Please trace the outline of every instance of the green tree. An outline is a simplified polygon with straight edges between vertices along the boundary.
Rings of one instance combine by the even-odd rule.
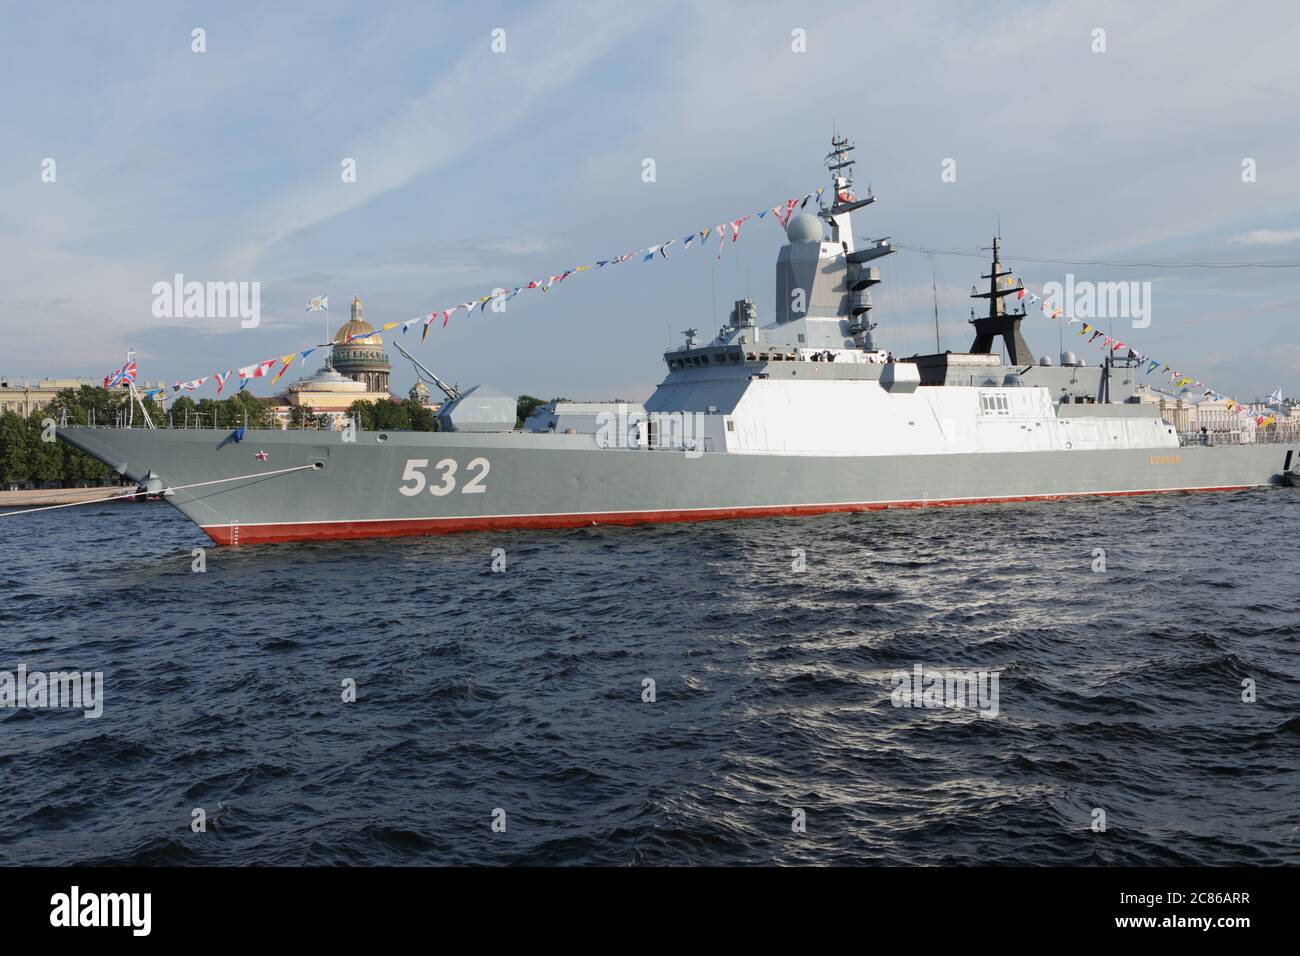
[[[195,404],[195,412],[203,428],[220,428],[229,425],[229,414],[223,400],[208,398],[202,398]]]
[[[291,407],[289,417],[290,426],[297,428],[329,430],[332,426],[332,420],[328,414],[315,414],[310,406],[300,406],[296,405]]]
[[[545,400],[526,394],[518,397],[517,402],[517,427],[522,427],[523,423],[532,413],[539,406],[545,404]]]
[[[211,402],[214,408],[204,408],[205,399],[199,403],[199,410],[205,412],[203,420],[205,427],[212,427],[212,413],[216,413],[217,428],[235,428],[246,425],[250,428],[267,428],[272,426],[272,419],[269,400],[259,398],[247,392],[239,392],[224,400]]]
[[[53,421],[52,416],[42,410],[38,410],[26,423],[25,434],[27,450],[27,462],[31,480],[38,484],[50,482],[60,482],[64,480],[63,467],[63,453],[57,440],[48,441],[44,440],[46,433],[44,421],[48,419]],[[50,432],[52,438],[56,433]]]
[[[570,401],[566,398],[560,397],[550,399],[549,401],[528,395],[520,395],[517,401],[517,422],[516,427],[522,427],[527,418],[541,405]]]
[[[410,430],[417,431],[434,431],[433,412],[416,401],[409,398],[402,402],[402,406],[410,423]]]
[[[89,456],[65,442],[59,442],[62,454],[62,475],[64,480],[72,482],[101,479],[109,474],[109,469],[101,462]]]
[[[371,431],[379,430],[390,431],[435,431],[436,425],[432,412],[410,398],[397,403],[389,399],[381,399],[374,402],[363,400],[354,401],[349,407],[348,414],[356,418],[361,429]]]
[[[176,428],[194,427],[198,421],[197,417],[199,409],[195,402],[188,395],[181,395],[173,401],[166,416],[169,426]]]
[[[356,400],[348,407],[348,415],[356,419],[361,430],[375,430],[375,403],[367,400]]]
[[[79,426],[113,424],[118,412],[125,404],[124,396],[119,392],[85,384],[77,389],[62,389],[45,408],[38,410],[33,417],[39,421],[49,416],[60,425]],[[59,479],[65,482],[101,479],[109,474],[109,469],[100,462],[66,443],[59,443]],[[154,420],[161,416],[155,410]]]
[[[250,395],[245,395],[245,405],[251,404],[250,419],[258,421],[257,428],[269,428],[274,426],[274,421],[271,409],[273,399],[267,398],[260,398]]]
[[[0,480],[7,482],[25,482],[29,477],[29,471],[25,422],[20,416],[11,411],[0,412]]]
[[[88,425],[92,423],[99,425],[113,425],[117,412],[125,406],[126,398],[121,392],[113,391],[99,387],[86,385],[76,389],[63,389],[55,397],[40,413],[47,414],[58,422],[63,421],[65,414],[68,425]]]
[[[403,404],[395,402],[390,399],[379,399],[374,406],[374,429],[379,430],[390,430],[407,431],[411,430],[411,422],[408,413]]]

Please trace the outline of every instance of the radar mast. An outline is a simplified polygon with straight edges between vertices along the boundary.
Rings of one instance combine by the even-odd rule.
[[[845,137],[835,134],[832,138],[832,149],[825,160],[832,184],[832,201],[820,207],[819,214],[829,225],[831,241],[839,245],[847,265],[846,279],[848,320],[847,330],[857,347],[873,352],[876,348],[873,332],[877,325],[869,316],[873,307],[869,288],[881,282],[880,269],[868,264],[895,251],[887,238],[872,241],[863,250],[855,250],[850,213],[874,202],[875,198],[869,186],[867,195],[860,200],[853,191],[854,159],[849,155],[856,147]]]
[[[1000,283],[1001,278],[1012,276],[1011,270],[1001,268],[999,246],[1000,236],[994,235],[992,248],[993,258],[990,274],[982,274],[981,278],[989,280],[988,292],[980,292],[973,287],[971,299],[989,299],[988,316],[969,320],[976,330],[976,336],[969,352],[979,354],[992,354],[995,339],[1000,336],[1005,344],[1010,364],[1014,366],[1034,365],[1034,358],[1019,327],[1026,316],[1023,304],[1019,313],[1008,313],[1003,300],[1007,295],[1023,293],[1023,285],[1017,282]]]

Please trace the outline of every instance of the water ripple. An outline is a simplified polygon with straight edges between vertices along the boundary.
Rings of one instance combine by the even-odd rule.
[[[1300,864],[1300,588],[1300,493],[1280,491],[996,506],[642,528],[601,528],[208,550],[206,574],[190,573],[190,549],[206,542],[166,505],[101,505],[0,525],[0,669],[104,671],[104,715],[95,721],[69,710],[0,710],[0,863],[89,864],[985,864]],[[998,673],[998,713],[894,707],[892,676],[915,667]],[[508,571],[491,572],[492,549],[506,550]],[[1106,571],[1093,572],[1096,548],[1105,549]],[[192,829],[195,809],[205,812],[206,833]]]

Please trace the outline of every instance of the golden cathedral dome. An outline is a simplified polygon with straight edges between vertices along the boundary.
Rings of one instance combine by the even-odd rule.
[[[383,343],[370,324],[364,320],[362,304],[359,297],[354,297],[351,306],[351,317],[338,330],[333,338],[333,344],[344,345],[382,347]],[[355,339],[351,338],[358,335],[363,336]]]
[[[365,321],[360,299],[357,295],[352,302],[350,319],[341,326],[335,335],[331,349],[331,361],[334,370],[345,378],[361,383],[369,393],[388,393],[391,367],[380,336],[369,323]]]

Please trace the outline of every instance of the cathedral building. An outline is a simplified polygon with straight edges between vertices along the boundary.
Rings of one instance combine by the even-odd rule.
[[[339,328],[334,337],[332,365],[337,372],[346,377],[364,384],[367,392],[388,394],[391,365],[380,338],[364,318],[363,307],[359,297],[354,297],[351,306],[351,318]],[[364,337],[354,339],[358,334]]]
[[[287,427],[292,417],[294,406],[300,407],[304,413],[327,419],[331,428],[341,427],[353,402],[360,401],[374,402],[394,398],[389,392],[390,362],[379,336],[365,320],[360,298],[353,298],[350,319],[340,327],[333,337],[332,356],[314,373],[293,383],[271,402],[272,416],[281,427]]]

